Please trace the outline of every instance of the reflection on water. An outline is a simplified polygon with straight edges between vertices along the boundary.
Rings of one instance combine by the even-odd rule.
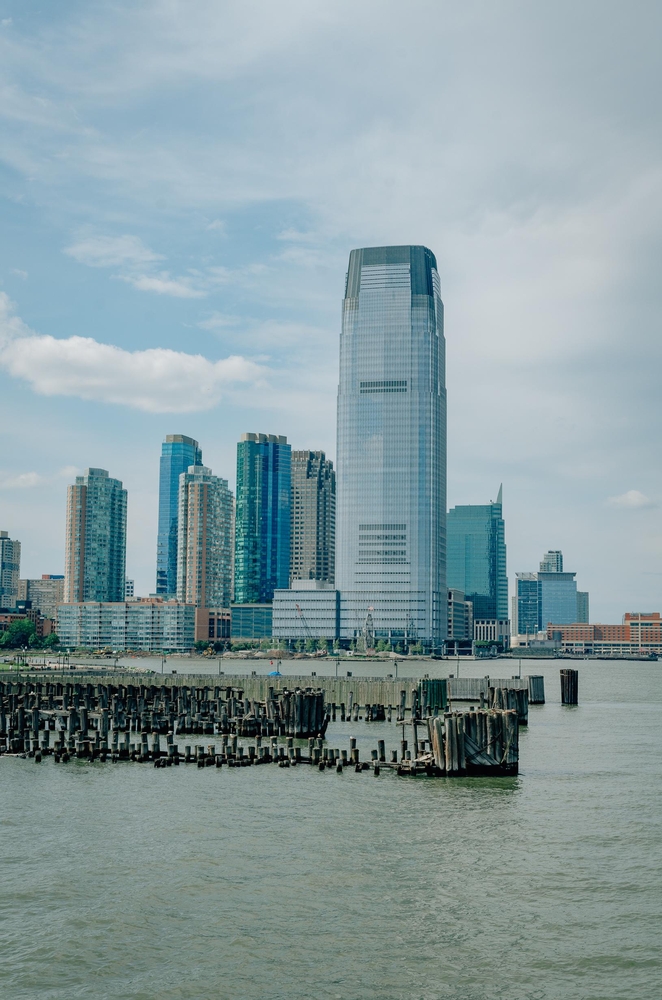
[[[658,664],[580,663],[580,706],[572,711],[558,705],[558,663],[523,667],[523,671],[546,673],[548,705],[531,708],[530,724],[521,737],[521,775],[515,779],[429,779],[293,768],[200,769],[184,766],[160,770],[145,765],[0,759],[2,860],[0,992],[6,1000],[42,998],[241,998],[302,1000],[310,997],[471,1000],[482,998],[659,998],[661,977],[658,938],[662,901],[659,713],[662,689]],[[401,730],[386,723],[334,723],[327,742],[342,749],[354,735],[365,752],[385,737],[387,749],[398,746]],[[513,673],[501,661],[490,673]]]

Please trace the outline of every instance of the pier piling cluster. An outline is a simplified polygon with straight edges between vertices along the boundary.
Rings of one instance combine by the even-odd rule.
[[[321,769],[353,767],[356,771],[390,769],[409,775],[516,774],[518,757],[518,708],[501,708],[523,692],[493,691],[494,708],[440,713],[432,698],[413,692],[409,709],[403,693],[399,706],[359,704],[326,704],[322,689],[268,690],[264,702],[246,698],[240,688],[215,686],[123,685],[19,680],[0,682],[0,752],[41,759],[51,753],[57,763],[76,758],[96,760],[153,762],[155,767],[186,764],[239,767],[276,762],[284,768],[308,763]],[[324,744],[327,725],[339,715],[341,720],[391,721],[393,717],[403,726],[399,750],[392,750],[387,761],[385,740],[379,739],[369,761],[360,759],[356,738],[350,737],[349,750],[332,749]],[[176,737],[215,736],[219,742],[185,745],[181,753]],[[411,727],[412,740],[405,739],[405,727]]]

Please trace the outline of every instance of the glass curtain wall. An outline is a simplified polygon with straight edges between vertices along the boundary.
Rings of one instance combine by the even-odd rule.
[[[368,618],[375,637],[418,642],[437,648],[447,637],[447,616],[445,526],[446,496],[446,408],[443,312],[436,261],[431,251],[421,246],[363,248],[350,253],[340,347],[340,379],[338,400],[336,554],[336,584],[341,593],[341,638],[350,639],[368,630]]]
[[[159,503],[157,549],[156,593],[160,595],[175,595],[177,588],[178,515],[179,491],[179,477],[192,466],[202,466],[202,453],[197,441],[184,435],[167,435],[162,445],[162,452],[160,462]]]

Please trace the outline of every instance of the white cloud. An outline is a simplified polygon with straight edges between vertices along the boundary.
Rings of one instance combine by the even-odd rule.
[[[80,263],[93,267],[141,266],[164,259],[161,255],[155,253],[151,250],[136,236],[126,234],[118,237],[104,236],[96,236],[85,238],[64,249],[64,253],[72,257]]]
[[[4,27],[10,26],[13,22],[13,18],[9,17],[1,20],[0,19],[0,24]]]
[[[206,226],[207,231],[217,231],[222,234],[225,234],[226,230],[226,224],[223,220],[219,219],[215,219]]]
[[[14,475],[0,473],[0,489],[27,489],[43,484],[43,477],[36,472],[33,471]]]
[[[187,413],[212,409],[220,400],[224,393],[238,385],[263,385],[267,369],[237,354],[214,362],[202,356],[160,348],[132,352],[86,337],[74,336],[64,339],[35,334],[14,314],[7,293],[0,293],[0,366],[13,376],[26,380],[37,394],[48,396],[63,395],[101,402],[120,404],[151,413]]]
[[[630,509],[642,508],[654,506],[653,501],[644,494],[637,490],[630,490],[620,495],[609,497],[607,503],[611,506]]]
[[[16,268],[12,268],[11,273],[19,277],[24,280],[26,280],[28,276],[28,272],[24,270]]]
[[[222,314],[218,311],[214,311],[206,318],[197,323],[198,327],[205,330],[212,331],[223,329],[236,326],[241,322],[241,318],[237,316],[227,315]]]
[[[192,286],[190,279],[184,278],[171,278],[166,271],[157,276],[143,274],[137,275],[121,275],[121,279],[127,282],[140,291],[150,291],[159,294],[182,298],[203,298],[207,293],[203,290]]]
[[[53,475],[48,476],[33,471],[15,474],[11,473],[0,472],[0,489],[4,490],[23,489],[29,489],[55,482],[63,478],[70,480],[81,472],[76,466],[71,465],[62,468]]]

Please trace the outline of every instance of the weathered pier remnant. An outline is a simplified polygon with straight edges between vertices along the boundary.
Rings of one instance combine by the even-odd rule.
[[[324,745],[330,714],[322,689],[276,690],[269,685],[263,702],[247,697],[242,687],[86,683],[28,679],[0,682],[0,752],[32,757],[38,763],[49,753],[59,765],[73,759],[150,762],[157,768],[193,763],[198,767],[241,767],[276,762],[283,768],[308,763],[322,770],[332,768],[339,772],[350,765],[358,772],[371,768],[376,776],[386,768],[408,775],[508,775],[517,774],[519,700],[527,691],[493,690],[493,703],[515,701],[515,706],[440,713],[438,704],[444,689],[424,686],[411,692],[410,716],[405,718],[406,688],[396,709],[404,731],[399,750],[392,750],[388,761],[385,739],[379,739],[369,762],[361,760],[356,738],[351,736],[349,752]],[[391,717],[393,707],[367,703],[362,710],[350,694],[349,711],[364,712],[359,718],[384,720]],[[412,727],[412,745],[404,738],[405,726]],[[187,742],[180,754],[177,736]],[[427,740],[418,736],[427,729]],[[191,747],[191,738],[201,739]]]
[[[517,709],[479,709],[466,712],[447,713],[442,717],[435,717],[429,721],[431,752],[437,770],[447,775],[514,775],[518,774],[519,748],[519,727]]]
[[[528,675],[528,688],[529,704],[544,704],[545,702],[544,677],[541,675]]]
[[[560,670],[561,692],[561,702],[565,705],[578,705],[578,670],[570,668],[563,668]]]
[[[512,709],[517,712],[519,725],[528,725],[528,689],[517,689],[509,687],[490,687],[489,692],[489,696],[490,706],[501,710]]]
[[[491,688],[502,688],[512,690],[524,690],[528,692],[529,703],[544,704],[545,699],[544,688],[544,680],[542,676],[531,677],[491,678],[486,676],[481,678],[461,677],[450,677],[447,682],[448,686],[448,696],[451,702],[468,701],[480,704],[481,700],[487,702]]]
[[[112,730],[112,750],[119,754],[148,756],[155,752],[146,750],[149,732],[155,734],[156,756],[160,754],[158,735],[191,734],[232,734],[242,736],[286,736],[301,738],[324,736],[329,720],[322,690],[313,688],[276,691],[271,686],[264,701],[246,698],[243,689],[230,686],[199,687],[140,684],[68,683],[59,681],[19,680],[0,682],[0,752],[21,753],[34,751],[40,732],[57,732],[55,743],[60,749],[86,756],[111,752],[107,741]],[[44,749],[48,750],[50,740],[44,739]],[[122,732],[126,738],[120,742]]]

